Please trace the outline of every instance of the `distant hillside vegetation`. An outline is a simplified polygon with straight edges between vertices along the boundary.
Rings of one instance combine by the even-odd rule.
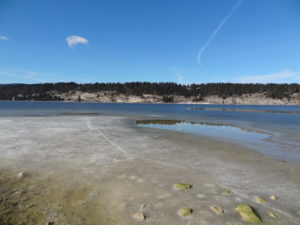
[[[71,82],[69,83],[52,83],[30,84],[10,84],[0,85],[0,100],[25,100],[48,101],[80,101],[103,102],[200,102],[211,99],[211,95],[216,99],[221,99],[225,100],[234,98],[237,104],[241,104],[240,100],[246,99],[250,97],[256,96],[256,98],[277,99],[284,99],[287,103],[292,97],[297,103],[300,97],[300,84],[246,84],[224,83],[193,84],[189,85],[183,85],[175,83],[160,83],[140,82],[118,83],[103,83],[81,84]],[[223,101],[222,103],[227,103]]]

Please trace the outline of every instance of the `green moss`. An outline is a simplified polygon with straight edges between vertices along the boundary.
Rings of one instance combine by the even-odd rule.
[[[239,204],[235,209],[236,212],[242,217],[245,222],[254,223],[260,223],[261,221],[260,217],[256,214],[252,207],[246,204]]]
[[[193,212],[194,211],[190,208],[180,208],[177,212],[178,215],[183,217],[187,216],[191,216]]]
[[[173,185],[173,188],[178,190],[191,189],[192,187],[192,185],[183,183],[177,183]]]

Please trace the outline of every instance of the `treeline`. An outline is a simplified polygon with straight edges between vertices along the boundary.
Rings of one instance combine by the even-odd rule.
[[[184,85],[170,82],[162,83],[140,82],[116,83],[102,83],[80,84],[70,82],[68,83],[52,83],[30,84],[14,84],[0,85],[0,100],[28,100],[51,101],[57,101],[64,100],[57,96],[62,93],[79,91],[92,93],[99,92],[105,92],[109,91],[118,94],[142,96],[148,94],[163,96],[164,101],[168,102],[172,101],[172,96],[178,95],[193,99],[195,101],[201,101],[204,97],[214,95],[224,98],[235,96],[240,96],[244,94],[264,93],[268,97],[279,99],[285,98],[289,98],[292,93],[300,93],[300,84],[248,84],[226,83],[218,83],[198,84]]]

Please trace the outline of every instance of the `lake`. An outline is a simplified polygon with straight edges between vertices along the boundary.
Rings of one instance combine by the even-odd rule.
[[[300,164],[300,106],[273,106],[251,105],[210,105],[188,104],[137,104],[115,103],[78,103],[56,102],[24,102],[0,101],[0,116],[4,117],[25,116],[49,116],[72,115],[112,115],[117,116],[144,117],[151,122],[137,124],[137,126],[142,126],[157,129],[163,129],[220,139],[240,144],[281,160],[285,160]],[[162,121],[171,121],[176,119],[177,123],[166,123]]]

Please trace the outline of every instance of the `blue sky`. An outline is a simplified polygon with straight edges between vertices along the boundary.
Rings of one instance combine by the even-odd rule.
[[[0,83],[29,83],[71,81],[82,83],[93,82],[117,82],[138,81],[192,83],[223,82],[288,82],[300,82],[300,0],[97,0],[93,1],[81,0],[0,0]]]

